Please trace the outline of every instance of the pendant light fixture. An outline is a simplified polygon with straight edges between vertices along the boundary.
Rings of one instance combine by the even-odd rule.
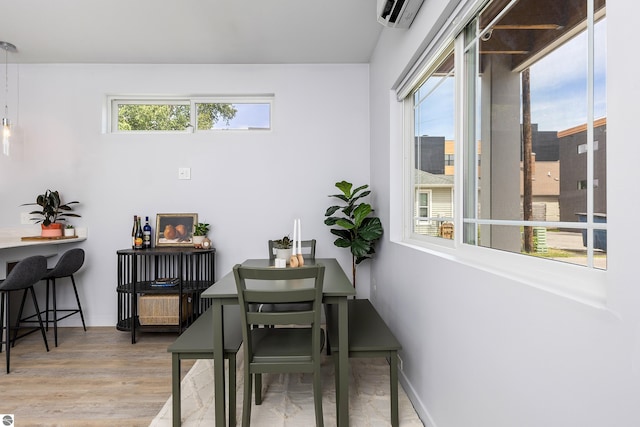
[[[5,104],[4,115],[2,119],[2,140],[3,154],[9,157],[10,153],[11,122],[10,122],[8,112],[8,53],[10,52],[14,53],[17,52],[16,46],[8,42],[0,41],[0,48],[5,49]]]

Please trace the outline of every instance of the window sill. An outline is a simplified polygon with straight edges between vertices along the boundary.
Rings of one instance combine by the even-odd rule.
[[[606,270],[591,269],[586,267],[562,262],[558,262],[468,245],[454,245],[449,239],[442,244],[430,243],[417,240],[392,241],[391,242],[495,275],[503,277],[518,283],[560,296],[595,308],[608,310],[606,287]]]

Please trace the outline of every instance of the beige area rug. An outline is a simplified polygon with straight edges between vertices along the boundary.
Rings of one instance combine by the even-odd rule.
[[[279,427],[315,426],[312,384],[312,376],[305,374],[263,375],[263,403],[257,407],[253,402],[251,418],[251,426]],[[390,425],[389,365],[381,358],[368,359],[364,358],[350,359],[350,396],[349,400],[350,414],[350,426],[357,427]],[[182,381],[182,423],[183,427],[208,426],[214,425],[215,416],[213,386],[213,361],[208,359],[197,360]],[[333,360],[325,355],[322,363],[323,379],[323,411],[325,426],[336,426],[334,371]],[[399,417],[401,426],[423,426],[404,390],[399,385]],[[243,382],[243,352],[239,351],[237,363],[237,424],[241,426]],[[150,427],[163,427],[172,425],[172,400],[170,397],[161,410],[151,423]]]

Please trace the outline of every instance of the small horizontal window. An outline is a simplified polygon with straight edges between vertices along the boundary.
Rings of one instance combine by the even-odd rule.
[[[266,130],[270,129],[271,104],[267,102],[261,103],[196,103],[197,117],[197,130]]]
[[[121,133],[134,132],[179,132],[184,133],[197,131],[242,130],[271,130],[271,112],[273,100],[273,96],[253,97],[215,98],[141,98],[113,97],[109,99],[110,106],[109,129],[113,132]]]

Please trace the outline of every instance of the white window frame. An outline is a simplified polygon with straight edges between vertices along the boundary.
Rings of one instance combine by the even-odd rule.
[[[416,155],[415,144],[415,115],[413,93],[428,77],[453,51],[455,56],[455,47],[452,39],[439,49],[432,60],[424,64],[422,74],[419,75],[414,87],[409,91],[403,100],[404,119],[405,145],[404,150],[408,155],[404,164],[404,173],[409,185],[414,191],[404,190],[412,196],[407,198],[407,202],[412,206],[405,209],[405,225],[403,229],[403,238],[406,240],[451,247],[454,242],[450,239],[444,239],[439,236],[424,234],[415,232],[415,226],[427,226],[432,225],[434,221],[431,217],[432,205],[430,205],[430,214],[428,220],[420,220],[416,214],[417,202],[417,195],[419,191],[427,191],[418,187],[415,180],[415,165],[414,160]],[[452,199],[454,219],[459,206],[457,200]],[[456,73],[459,65],[456,58],[454,69]],[[454,165],[454,180],[459,172]],[[454,97],[457,103],[457,90],[456,86]],[[458,140],[457,133],[454,137],[454,145]],[[456,179],[453,191],[459,185]],[[430,202],[434,201],[430,189]],[[456,113],[458,109],[456,105],[455,109]]]
[[[207,96],[163,96],[141,95],[107,95],[105,129],[107,133],[128,134],[173,134],[223,132],[260,132],[271,131],[273,127],[274,101],[275,97],[272,93],[267,95]],[[149,130],[137,131],[126,131],[118,129],[118,106],[136,104],[165,105],[169,104],[184,105],[190,105],[190,125],[183,131],[153,131]],[[269,104],[269,123],[268,128],[253,128],[213,129],[197,130],[197,104],[211,104],[209,103],[230,104]]]
[[[441,256],[468,266],[491,272],[499,276],[598,308],[607,308],[606,276],[607,271],[554,261],[463,243],[464,212],[462,208],[464,201],[464,191],[455,191],[454,223],[456,231],[453,240],[439,239],[426,236],[416,236],[412,231],[412,223],[406,220],[410,211],[412,215],[415,207],[410,197],[405,197],[403,234],[399,243],[436,256]],[[458,161],[454,162],[455,178],[455,188],[462,190],[464,183],[465,127],[467,119],[459,120],[467,114],[465,106],[467,87],[464,77],[464,42],[462,31],[474,18],[485,4],[485,0],[463,0],[450,13],[449,18],[435,34],[431,43],[414,64],[409,64],[407,73],[399,78],[395,88],[397,100],[403,102],[404,153],[412,153],[414,133],[411,94],[419,82],[424,80],[427,71],[436,64],[443,49],[451,43],[455,43],[456,96],[455,150]],[[404,155],[403,191],[405,195],[415,191],[413,177],[413,155]],[[603,225],[587,222],[588,234],[592,240],[591,230],[601,229]],[[587,24],[594,26],[592,1],[589,0],[590,10]],[[588,167],[589,180],[593,182],[593,166],[591,161]],[[477,224],[501,222],[488,220],[476,220]],[[545,223],[541,226],[554,226],[554,223]],[[589,117],[589,124],[593,124],[593,118]],[[588,142],[593,149],[594,142]],[[575,224],[584,227],[585,223]]]
[[[432,190],[430,189],[418,188],[414,191],[416,192],[415,202],[416,208],[415,220],[416,224],[423,225],[431,225],[433,221],[432,220]],[[427,215],[425,216],[420,215],[420,211],[423,207],[420,203],[420,195],[424,194],[427,198],[427,203],[426,207],[427,211]]]

